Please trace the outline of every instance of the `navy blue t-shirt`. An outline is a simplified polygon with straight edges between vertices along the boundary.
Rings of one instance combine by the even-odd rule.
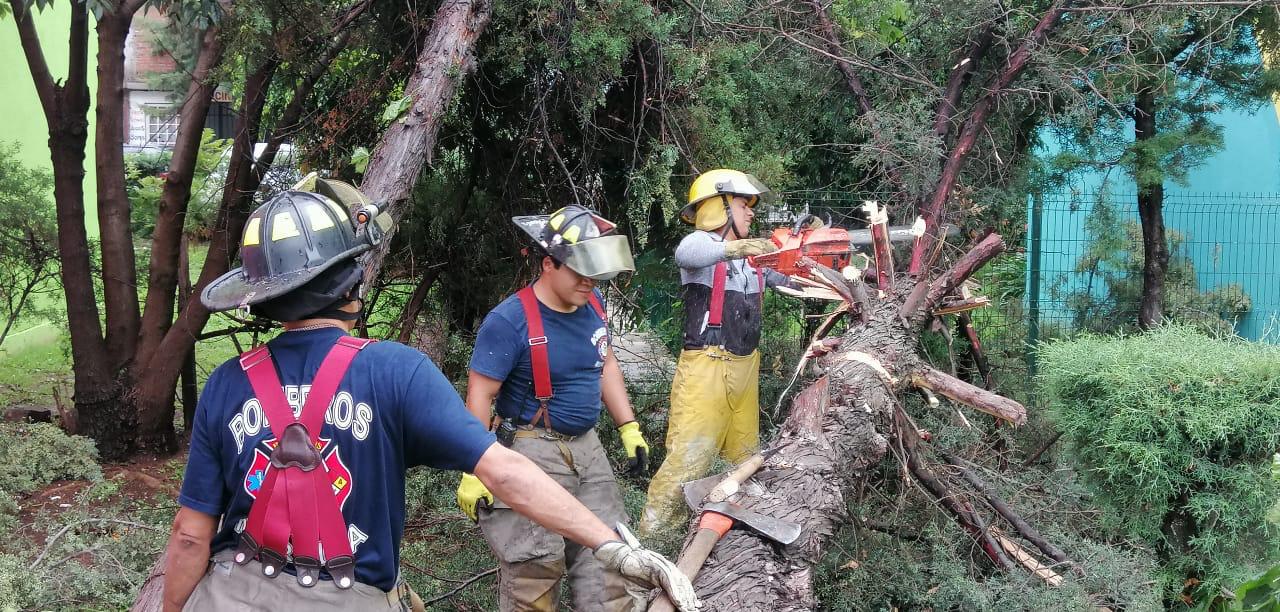
[[[377,342],[366,347],[355,357],[328,410],[320,436],[324,446],[321,451],[343,513],[356,562],[356,580],[388,591],[394,587],[399,565],[399,545],[405,521],[405,469],[419,465],[470,472],[495,438],[465,408],[455,389],[423,353],[395,342]],[[264,482],[273,435],[237,358],[219,366],[210,376],[199,399],[191,441],[188,463],[179,499],[181,505],[222,519],[211,552],[235,547],[254,498]],[[335,328],[283,333],[268,343],[287,399],[297,412],[321,363],[342,332]]]
[[[568,314],[556,311],[539,302],[538,306],[547,340],[553,396],[548,406],[553,429],[568,435],[579,435],[595,427],[601,409],[601,375],[610,344],[607,327],[589,303]],[[496,402],[496,410],[505,420],[518,415],[520,424],[530,423],[540,406],[534,392],[528,337],[528,327],[518,295],[511,295],[487,315],[479,330],[469,369],[503,383]]]

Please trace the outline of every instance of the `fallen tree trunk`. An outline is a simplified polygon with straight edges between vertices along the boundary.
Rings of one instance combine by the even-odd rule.
[[[846,495],[852,485],[888,453],[898,390],[874,367],[863,361],[840,357],[855,352],[873,356],[890,376],[902,381],[915,366],[915,335],[899,323],[897,304],[885,300],[874,309],[869,324],[857,326],[845,335],[840,351],[825,360],[832,365],[826,374],[800,393],[776,443],[774,452],[736,500],[753,511],[802,525],[802,536],[779,554],[770,543],[745,531],[733,530],[723,538],[696,579],[695,586],[707,610],[808,610],[818,605],[811,574],[828,540],[846,520]]]
[[[1015,568],[1004,545],[967,498],[942,481],[915,449],[921,435],[902,407],[900,395],[915,388],[936,390],[952,399],[1014,423],[1025,421],[1025,409],[1018,403],[955,379],[927,366],[917,355],[918,343],[934,305],[1004,247],[999,236],[988,236],[935,280],[921,279],[906,293],[908,277],[897,278],[903,291],[888,290],[878,301],[861,306],[865,323],[852,325],[841,340],[838,350],[820,359],[826,373],[798,395],[764,466],[732,500],[760,514],[800,524],[803,535],[793,544],[782,549],[746,531],[732,531],[721,540],[694,582],[706,610],[770,610],[776,612],[813,609],[818,606],[812,574],[830,537],[848,520],[846,497],[875,465],[892,449],[923,488],[940,501],[999,569]]]

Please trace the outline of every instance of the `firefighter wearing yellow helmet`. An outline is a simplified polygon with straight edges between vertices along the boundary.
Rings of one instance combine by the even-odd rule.
[[[737,170],[717,169],[699,175],[690,187],[688,203],[679,214],[682,221],[696,229],[682,240],[675,252],[675,260],[680,269],[682,298],[685,308],[683,347],[672,385],[666,442],[667,458],[650,482],[647,502],[639,527],[642,532],[652,535],[679,523],[685,511],[679,488],[683,482],[704,476],[718,456],[736,464],[755,452],[759,443],[758,375],[763,289],[788,284],[788,277],[772,270],[754,266],[748,257],[778,250],[771,240],[748,237],[757,204],[771,196],[770,189],[753,176]]]

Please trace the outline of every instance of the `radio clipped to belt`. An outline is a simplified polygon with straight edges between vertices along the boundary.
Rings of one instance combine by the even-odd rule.
[[[548,352],[548,340],[545,334],[536,296],[532,284],[521,289],[517,294],[526,319],[534,392],[535,397],[539,403],[539,408],[529,423],[535,427],[540,426],[547,430],[552,430],[548,406],[554,394],[552,385]],[[509,439],[513,439],[518,424],[519,414],[511,419],[503,419],[503,424],[498,427],[498,439],[502,442],[505,432]],[[606,326],[608,322],[606,312],[593,291],[589,298],[589,303],[596,314]],[[509,427],[508,433],[503,431],[503,427]]]
[[[319,452],[324,416],[351,362],[371,340],[342,336],[334,345],[321,364],[300,412],[296,417],[285,396],[268,348],[264,345],[242,354],[240,363],[267,418],[269,427],[277,442],[272,451],[264,482],[253,503],[235,555],[235,562],[242,565],[256,558],[262,563],[263,574],[273,578],[279,575],[289,559],[290,544],[298,582],[306,588],[319,583],[321,569],[327,571],[339,588],[346,589],[355,584],[354,557],[347,534],[347,527],[333,489],[333,484]]]

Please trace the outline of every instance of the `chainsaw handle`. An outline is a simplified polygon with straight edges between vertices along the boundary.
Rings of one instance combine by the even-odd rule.
[[[692,582],[717,543],[732,526],[733,519],[717,512],[704,512],[699,522],[699,529],[690,543],[681,553],[677,561],[677,566]],[[669,597],[664,593],[660,593],[649,608],[649,612],[674,612],[675,608]]]
[[[809,213],[805,213],[798,216],[792,228],[792,234],[799,234],[812,219],[817,219],[821,222],[821,218],[816,215]]]

